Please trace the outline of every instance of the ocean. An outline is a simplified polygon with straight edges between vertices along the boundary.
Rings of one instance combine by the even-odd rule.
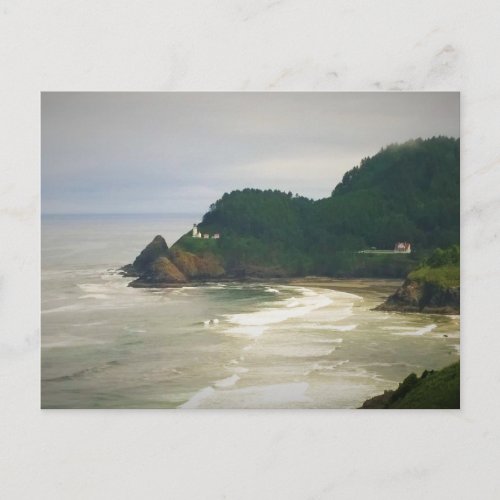
[[[116,270],[129,262],[158,234],[162,234],[170,245],[191,228],[196,215],[71,215],[42,217],[41,399],[43,408],[357,408],[368,398],[395,387],[411,372],[419,374],[425,369],[438,369],[458,360],[460,347],[460,317],[373,311],[401,282],[393,280],[337,280],[311,277],[293,281],[208,283],[204,285],[167,289],[135,289],[127,286],[131,280],[120,275]]]

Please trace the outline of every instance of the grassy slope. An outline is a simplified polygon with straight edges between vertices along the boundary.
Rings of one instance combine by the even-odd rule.
[[[444,288],[452,288],[460,285],[460,270],[459,265],[454,265],[452,264],[439,267],[432,267],[425,265],[408,274],[409,279],[422,283],[429,283]]]
[[[191,236],[191,232],[188,232],[179,239],[171,248],[177,247],[192,253],[198,254],[202,254],[205,252],[211,252],[217,254],[219,253],[219,240],[214,239],[194,238]]]
[[[393,310],[407,312],[431,312],[445,314],[458,314],[460,310],[460,249],[458,245],[454,245],[446,249],[436,249],[413,270],[408,275],[402,286],[381,305],[376,308],[382,310]]]
[[[392,402],[386,407],[397,409],[460,409],[460,361],[440,370],[429,374],[424,378],[417,379],[416,383],[411,388],[403,397]]]

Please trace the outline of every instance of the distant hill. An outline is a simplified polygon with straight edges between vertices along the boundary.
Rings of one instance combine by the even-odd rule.
[[[359,165],[348,171],[329,197],[315,201],[300,196],[273,190],[244,189],[225,194],[210,207],[199,226],[200,232],[221,234],[220,241],[197,240],[186,234],[174,245],[174,249],[185,250],[198,255],[214,255],[222,262],[227,273],[233,275],[277,276],[313,274],[360,277],[376,276],[403,277],[422,258],[438,247],[446,247],[459,243],[460,174],[459,139],[436,137],[427,140],[419,139],[388,146],[372,157],[363,159]],[[409,255],[382,255],[358,254],[357,251],[366,248],[392,249],[396,241],[410,241],[415,252]]]
[[[331,234],[363,238],[363,245],[389,249],[398,240],[411,241],[414,247],[427,248],[445,247],[459,243],[460,177],[460,151],[459,140],[443,137],[437,137],[426,140],[420,139],[386,147],[373,157],[362,160],[359,166],[347,172],[334,190],[331,197],[318,202],[320,215],[328,220],[327,228]]]

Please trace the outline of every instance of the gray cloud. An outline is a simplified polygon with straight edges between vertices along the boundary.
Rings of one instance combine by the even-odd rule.
[[[312,198],[328,196],[345,171],[357,164],[361,158],[374,154],[386,144],[436,135],[459,136],[459,93],[106,93],[42,93],[42,212],[47,213],[129,213],[166,212],[203,213],[223,192],[246,187],[275,188],[299,193]]]

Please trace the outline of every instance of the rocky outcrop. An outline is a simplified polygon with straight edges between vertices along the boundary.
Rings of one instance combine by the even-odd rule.
[[[142,287],[162,287],[185,283],[188,281],[186,277],[171,261],[168,257],[161,256],[154,261],[146,272],[142,273],[138,279],[130,283],[129,286],[141,288]]]
[[[134,261],[134,262],[123,267],[121,271],[124,276],[137,278],[128,285],[132,287],[165,287],[174,286],[191,281],[201,281],[209,279],[222,278],[225,274],[225,270],[219,257],[212,253],[208,252],[198,255],[176,247],[169,249],[163,237],[157,235],[144,249]]]
[[[225,270],[219,258],[215,255],[211,253],[206,253],[201,255],[197,255],[181,249],[173,248],[170,253],[170,258],[180,271],[188,278],[194,280],[212,279],[221,277],[225,274]]]
[[[157,235],[142,251],[133,262],[132,267],[139,275],[142,273],[150,271],[155,261],[161,257],[168,257],[168,247],[166,242],[162,236]]]
[[[158,287],[175,285],[187,282],[187,278],[175,265],[169,258],[169,250],[166,242],[162,236],[157,235],[142,251],[137,257],[132,264],[128,264],[121,269],[124,276],[131,277],[138,277],[128,285],[132,287]]]
[[[395,391],[391,390],[386,390],[383,394],[375,396],[365,401],[360,408],[363,409],[384,409],[388,408],[392,397]]]
[[[402,286],[382,304],[375,308],[376,310],[410,312],[432,313],[449,314],[459,314],[460,310],[460,287],[446,287],[440,286],[434,283],[424,282],[410,279],[406,279]]]

